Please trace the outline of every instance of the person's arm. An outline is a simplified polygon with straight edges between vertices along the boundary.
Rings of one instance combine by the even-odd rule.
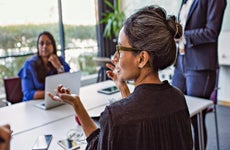
[[[64,68],[64,72],[69,72],[71,68],[70,68],[69,64],[65,61],[63,57],[60,56],[59,59]]]
[[[87,137],[92,133],[97,130],[97,126],[96,125],[90,117],[82,103],[79,97],[80,96],[76,96],[70,95],[70,94],[69,90],[64,88],[61,86],[59,86],[56,92],[56,96],[55,96],[50,93],[47,94],[54,100],[59,101],[63,101],[73,106],[74,109],[81,123],[81,125],[85,133],[86,137]]]
[[[33,99],[36,99],[34,100],[39,99],[44,99],[45,91],[43,90],[36,90],[34,94]]]
[[[122,98],[125,98],[129,96],[130,95],[130,91],[126,83],[124,82],[122,86],[119,87],[120,93],[121,91]]]
[[[103,112],[102,114],[101,112],[99,123],[100,121],[100,129],[98,129],[95,131],[86,139],[88,144],[87,145],[86,150],[104,149],[115,149],[113,148],[114,138],[113,125],[114,121],[112,121],[112,113],[110,110],[109,106],[106,106]]]
[[[73,107],[75,111],[78,115],[79,119],[81,123],[81,125],[84,130],[86,137],[87,137],[97,129],[97,127],[93,121],[90,117],[82,103],[79,97],[78,96],[74,96]]]
[[[49,57],[48,61],[52,63],[51,64],[54,66],[54,69],[55,67],[58,73],[69,72],[70,68],[68,64],[66,63],[62,57],[58,57],[57,55],[53,54]]]
[[[79,97],[79,96],[70,95],[70,91],[68,88],[64,88],[61,84],[57,89],[56,92],[56,96],[55,96],[50,93],[47,94],[54,100],[63,102],[63,101],[73,106],[74,109],[78,117],[78,118],[87,138],[86,139],[88,143],[87,147],[86,148],[87,150],[96,149],[98,148],[98,146],[103,149],[108,149],[108,147],[111,143],[109,138],[113,137],[113,133],[111,129],[113,121],[112,120],[111,113],[108,106],[105,109],[102,114],[100,118],[100,125],[101,129],[97,128],[96,124],[93,121],[88,114]],[[108,144],[103,144],[106,143]]]
[[[6,124],[8,125],[0,126],[0,149],[3,150],[10,150],[10,146],[11,134],[10,125]]]
[[[128,87],[126,82],[124,81],[119,81],[117,77],[116,72],[113,70],[115,70],[114,66],[108,63],[108,64],[105,65],[111,70],[109,70],[106,72],[107,76],[113,80],[117,87],[120,91],[123,99],[124,98],[125,98],[130,95],[130,91]]]
[[[33,79],[33,77],[31,73],[27,73],[27,77],[26,78],[22,78],[22,87],[24,95],[24,98],[25,96],[26,100],[39,99],[43,99],[44,97],[44,90],[38,90],[35,88],[35,84],[36,84]]]
[[[185,33],[186,42],[188,45],[190,47],[207,43],[213,43],[217,42],[218,37],[221,29],[224,13],[226,5],[226,0],[210,0],[205,2],[209,3],[207,5],[207,10],[193,10],[195,11],[199,11],[201,14],[200,18],[206,21],[206,24],[203,24],[203,26],[204,27],[186,30],[185,29],[184,35]],[[206,13],[206,18],[202,18],[202,16],[205,16],[201,13]],[[193,16],[195,17],[199,20],[199,19],[198,16]],[[199,21],[197,23],[199,24]]]
[[[32,63],[31,61],[26,61],[23,67],[18,74],[18,75],[21,79],[22,84],[23,98],[24,96],[23,101],[26,101],[34,99],[40,99],[44,98],[44,91],[42,90],[37,90],[35,86],[35,85],[39,84],[36,78],[35,71],[33,70]]]
[[[32,81],[34,81],[32,75],[31,76],[28,72],[28,76],[26,78],[22,78],[22,87],[24,96],[26,100],[38,99],[42,99],[44,98],[44,94],[45,94],[44,90],[37,90],[35,87],[35,83]]]

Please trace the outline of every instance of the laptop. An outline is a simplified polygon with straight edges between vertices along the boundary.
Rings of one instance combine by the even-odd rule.
[[[61,102],[60,102],[52,100],[48,95],[47,92],[49,92],[53,94],[55,94],[55,92],[54,90],[61,84],[65,87],[70,89],[71,94],[75,94],[79,95],[80,89],[81,76],[81,72],[79,71],[75,71],[77,72],[67,72],[59,74],[51,75],[52,76],[47,76],[45,80],[45,100],[40,103],[36,103],[35,106],[37,107],[45,110],[53,108],[61,105],[65,103]]]

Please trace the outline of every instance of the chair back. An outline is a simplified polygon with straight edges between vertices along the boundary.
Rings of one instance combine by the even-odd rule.
[[[6,100],[12,104],[19,103],[17,102],[22,102],[23,95],[22,91],[21,82],[21,78],[19,77],[12,77],[10,78],[5,78],[3,79],[4,85],[5,90]]]

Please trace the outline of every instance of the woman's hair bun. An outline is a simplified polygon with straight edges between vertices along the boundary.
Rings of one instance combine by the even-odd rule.
[[[182,26],[174,20],[176,20],[176,17],[174,16],[169,16],[167,19],[167,25],[172,35],[175,39],[177,39],[181,38],[182,34]]]

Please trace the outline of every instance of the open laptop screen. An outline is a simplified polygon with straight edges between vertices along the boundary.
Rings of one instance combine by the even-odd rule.
[[[46,77],[45,86],[45,98],[43,102],[35,105],[38,107],[44,109],[49,109],[60,105],[64,103],[62,103],[57,101],[52,100],[48,95],[47,92],[49,92],[53,94],[55,94],[55,92],[54,90],[61,84],[65,87],[69,88],[71,93],[71,94],[75,94],[79,95],[80,90],[80,86],[81,72],[79,71],[75,72],[68,72],[54,75],[48,76]]]

